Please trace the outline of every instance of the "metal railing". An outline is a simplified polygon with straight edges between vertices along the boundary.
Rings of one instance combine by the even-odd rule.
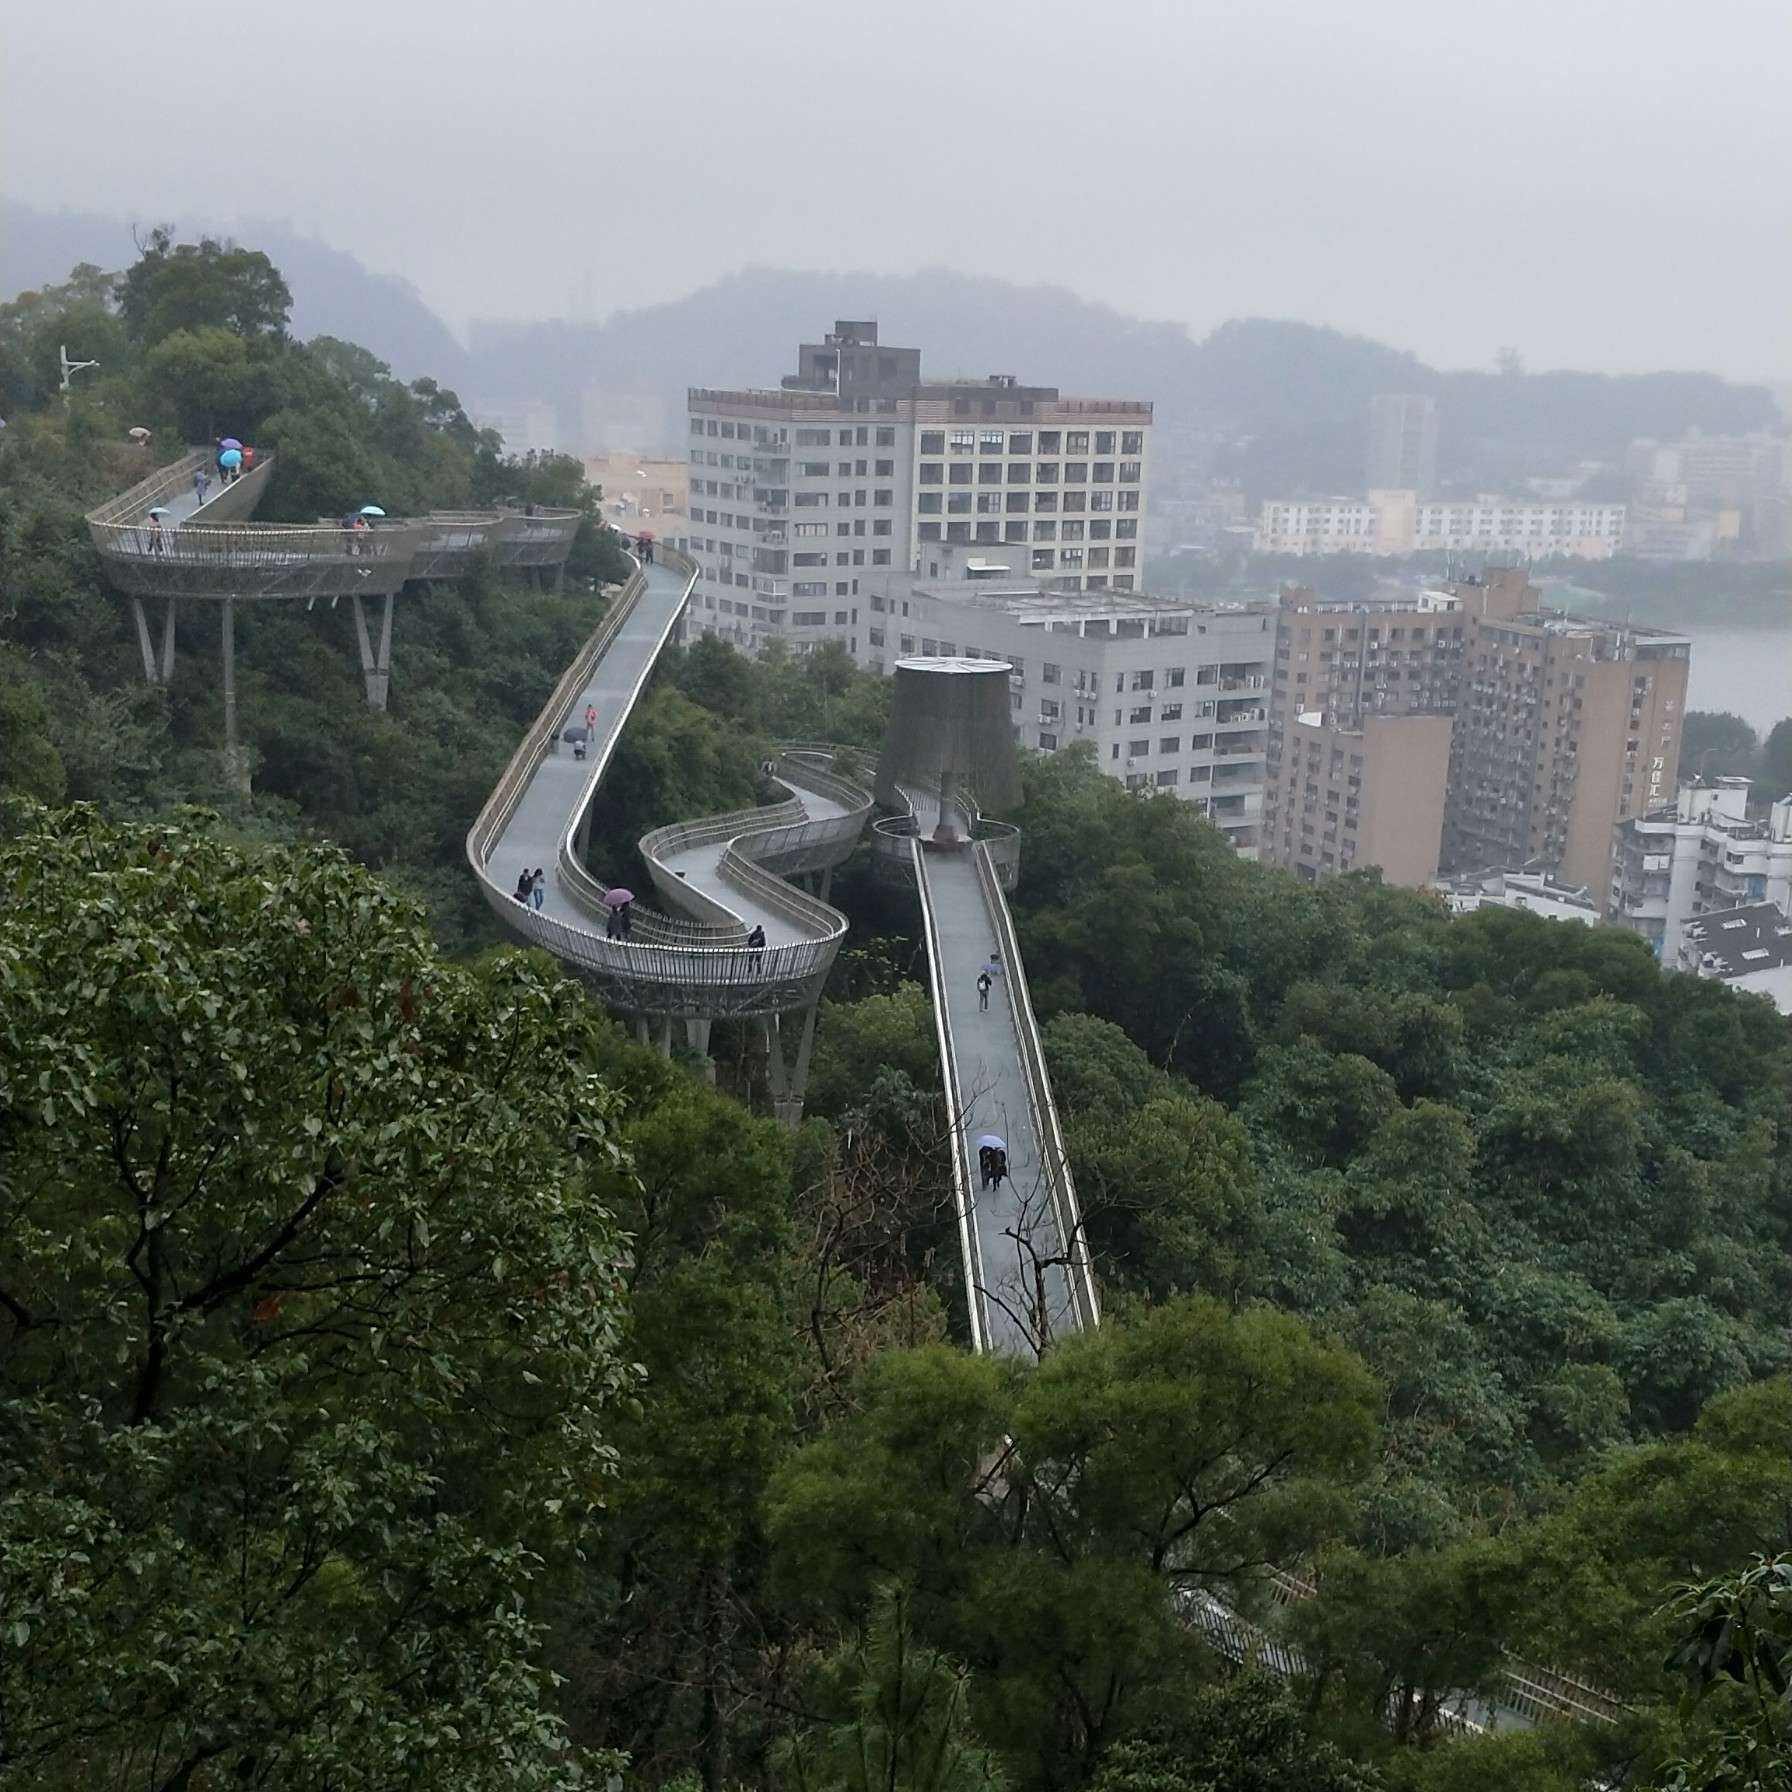
[[[354,534],[337,527],[194,523],[157,533],[139,525],[90,522],[88,531],[113,583],[128,593],[195,597],[280,598],[385,594],[399,589],[408,574],[422,530],[418,525],[402,524]]]
[[[987,843],[978,841],[971,847],[983,898],[1002,963],[1010,972],[1000,980],[1009,1003],[1038,1144],[1046,1191],[1064,1255],[1068,1258],[1067,1275],[1079,1329],[1094,1329],[1100,1322],[1099,1302],[1063,1137],[1011,914],[1003,893],[997,863]]]
[[[180,459],[155,470],[124,491],[87,513],[88,523],[119,524],[142,520],[150,507],[173,495],[191,490],[195,473],[212,465],[214,451],[203,448],[191,449]]]

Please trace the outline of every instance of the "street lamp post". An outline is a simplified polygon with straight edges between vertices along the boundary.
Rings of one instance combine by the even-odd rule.
[[[66,406],[72,378],[74,373],[99,366],[98,360],[70,361],[65,344],[59,346],[60,370],[61,368],[60,390]]]

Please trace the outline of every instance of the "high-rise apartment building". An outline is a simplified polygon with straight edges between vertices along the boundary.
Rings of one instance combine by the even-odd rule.
[[[1657,807],[1617,825],[1607,917],[1647,938],[1664,964],[1676,964],[1688,924],[1721,909],[1766,901],[1785,913],[1792,910],[1792,794],[1774,802],[1766,819],[1748,819],[1749,779],[1722,776],[1711,783],[1693,782],[1680,787],[1672,804]]]
[[[1445,867],[1463,872],[1481,867],[1541,865],[1602,899],[1609,888],[1613,830],[1618,823],[1662,804],[1675,790],[1690,657],[1688,638],[1671,632],[1539,612],[1532,592],[1525,612],[1472,621],[1453,733],[1443,855]]]
[[[1223,609],[1188,601],[1100,592],[1052,592],[1004,567],[960,559],[924,550],[923,575],[883,576],[867,583],[862,600],[865,622],[854,657],[880,673],[910,655],[1007,660],[1015,739],[1047,753],[1087,740],[1102,770],[1131,789],[1166,792],[1197,805],[1247,857],[1254,854],[1261,818],[1269,690],[1277,614],[1267,605]]]
[[[690,525],[685,544],[700,567],[691,624],[754,649],[781,638],[802,649],[824,640],[843,640],[854,652],[865,631],[861,586],[878,571],[910,571],[929,544],[998,548],[1055,591],[1126,591],[1138,588],[1151,405],[1142,401],[1065,398],[1056,387],[1023,385],[1011,375],[924,381],[919,351],[880,344],[875,322],[841,320],[821,343],[800,346],[797,369],[777,390],[689,391]]]
[[[1472,611],[1516,609],[1523,575],[1505,574],[1488,583],[1469,581],[1391,600],[1328,603],[1299,588],[1283,592],[1278,614],[1262,855],[1311,879],[1375,864],[1389,881],[1415,886],[1429,882],[1438,869],[1451,730]]]
[[[1690,647],[1683,635],[1543,613],[1523,572],[1505,569],[1391,602],[1323,603],[1308,592],[1285,592],[1279,613],[1263,835],[1264,856],[1311,878],[1374,864],[1393,882],[1424,884],[1439,870],[1539,869],[1605,900],[1615,823],[1659,804],[1675,783]]]
[[[1365,490],[1405,489],[1423,496],[1436,489],[1439,413],[1437,400],[1429,395],[1375,395],[1369,405]]]

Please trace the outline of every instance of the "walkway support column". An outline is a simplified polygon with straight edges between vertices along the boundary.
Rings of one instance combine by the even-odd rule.
[[[242,761],[238,732],[234,659],[234,597],[226,596],[221,603],[221,645],[225,738],[224,756],[227,779],[247,792],[247,782]]]
[[[146,681],[152,685],[158,682],[156,657],[152,646],[149,626],[142,599],[137,596],[131,596],[129,602],[136,628]]]
[[[149,620],[142,597],[132,596],[129,600],[135,625],[147,683],[167,685],[171,680],[174,661],[177,601],[172,595],[166,599],[160,631],[160,649],[153,645]]]
[[[356,593],[352,599],[361,664],[368,707],[378,711],[386,710],[389,690],[394,594],[388,593],[383,596],[377,650],[370,634],[364,599]]]
[[[781,1015],[771,1015],[764,1020],[768,1071],[774,1114],[781,1123],[793,1129],[801,1120],[819,1005],[818,999],[803,1011],[793,1066],[785,1063]]]
[[[165,686],[171,682],[175,653],[175,641],[177,606],[177,599],[171,594],[166,600],[163,622],[160,655],[160,682]]]
[[[693,1052],[702,1056],[705,1080],[713,1088],[716,1082],[716,1067],[710,1051],[711,1018],[687,1018],[685,1025],[687,1046]]]

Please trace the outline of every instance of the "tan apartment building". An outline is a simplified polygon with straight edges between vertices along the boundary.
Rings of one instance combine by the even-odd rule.
[[[1521,572],[1502,572],[1390,599],[1328,603],[1303,588],[1283,592],[1279,609],[1261,855],[1311,880],[1349,869],[1378,866],[1389,881],[1418,887],[1438,873],[1451,733],[1470,628],[1479,617],[1517,613],[1529,588]]]
[[[1614,827],[1671,799],[1676,787],[1691,645],[1683,634],[1538,612],[1533,594],[1526,612],[1472,621],[1453,736],[1443,856],[1445,868],[1461,872],[1489,866],[1544,865],[1568,883],[1587,886],[1603,904],[1609,893]]]

